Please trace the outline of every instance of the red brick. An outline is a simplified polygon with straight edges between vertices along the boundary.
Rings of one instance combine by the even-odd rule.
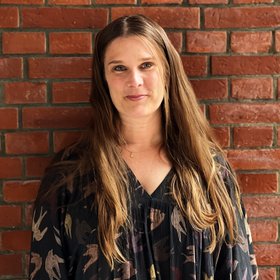
[[[246,173],[244,174],[238,174],[238,178],[242,189],[242,192],[247,193],[276,193],[278,188],[278,178],[277,173],[270,173],[266,174],[258,173],[251,174],[253,173]]]
[[[278,99],[280,99],[280,78],[278,78],[278,93],[277,96],[278,94]]]
[[[23,70],[23,66],[22,59],[20,58],[0,58],[0,79],[11,78],[22,78],[23,74],[22,72]]]
[[[258,265],[268,266],[279,265],[280,265],[280,244],[273,243],[271,244],[257,244],[254,246],[256,257],[257,255],[257,261]]]
[[[280,128],[279,126],[277,131],[278,139],[277,137],[278,140],[277,145],[280,146]]]
[[[28,157],[26,160],[26,176],[35,177],[41,177],[44,173],[45,169],[49,164],[51,161],[51,157]]]
[[[205,28],[243,28],[270,27],[268,28],[278,27],[280,23],[280,6],[273,6],[269,7],[242,7],[220,8],[205,8]]]
[[[257,221],[250,221],[250,227],[252,235],[252,238],[254,242],[263,241],[277,241],[278,235],[278,225],[277,221],[265,220],[261,220]]]
[[[21,160],[20,158],[12,157],[0,157],[0,179],[3,178],[17,178],[21,176],[22,174],[22,165]]]
[[[188,3],[191,4],[227,4],[228,2],[228,0],[189,0]]]
[[[242,170],[255,170],[264,169],[262,170],[280,169],[280,160],[279,162],[280,154],[280,150],[278,149],[272,150],[266,149],[268,150],[231,150],[227,151],[227,154],[230,161],[235,169]]]
[[[187,52],[196,53],[207,53],[226,52],[227,42],[227,36],[226,32],[222,31],[213,31],[209,32],[201,31],[189,31],[188,33],[187,31],[186,42],[186,48]]]
[[[272,45],[272,32],[233,32],[231,35],[231,48],[233,52],[240,53],[254,53],[269,52],[270,49]]]
[[[280,30],[279,30],[275,32],[275,39],[276,51],[279,52],[280,52]]]
[[[68,32],[64,32],[66,33],[50,33],[49,37],[50,43],[50,53],[55,54],[88,54],[92,53],[92,44],[91,33],[85,32],[81,33]]]
[[[56,131],[58,132],[54,132],[54,140],[53,138],[54,146],[54,151],[57,152],[64,148],[65,147],[73,143],[77,140],[78,140],[81,135],[81,131]]]
[[[9,154],[25,154],[48,153],[49,149],[49,133],[47,132],[43,132],[39,131],[41,132],[24,132],[6,133],[5,135],[6,149],[6,153]]]
[[[255,196],[251,197],[243,197],[243,200],[245,204],[248,215],[248,217],[265,218],[278,218],[280,215],[280,197],[278,196],[264,196],[262,197],[258,196]]]
[[[54,57],[50,58],[44,57],[46,58],[30,58],[28,62],[29,62],[29,78],[91,78],[92,74],[92,58],[76,57]]]
[[[206,76],[207,74],[207,57],[205,56],[182,56],[181,58],[186,74],[191,77],[192,76]]]
[[[24,225],[30,227],[32,225],[33,213],[34,208],[34,204],[28,204],[30,205],[26,205],[24,209],[24,221],[25,221]]]
[[[19,206],[12,206],[0,205],[0,227],[9,227],[20,226],[22,222],[21,221],[21,207]]]
[[[3,195],[4,201],[9,202],[27,202],[34,201],[36,197],[39,185],[39,181],[9,181],[4,183],[3,191]]]
[[[210,105],[210,119],[212,123],[217,124],[234,124],[234,123],[238,124],[243,123],[274,123],[272,122],[280,123],[280,103],[271,103],[255,104],[245,103],[241,104],[231,103],[226,104],[218,104]]]
[[[141,3],[142,4],[182,4],[183,0],[142,0]]]
[[[235,127],[233,131],[233,142],[235,147],[258,147],[258,146],[262,147],[267,146],[271,147],[273,143],[273,127]]]
[[[175,48],[179,53],[182,51],[182,33],[180,32],[168,32],[167,34],[171,42]]]
[[[264,280],[277,280],[276,275],[276,269],[274,268],[267,268],[259,267],[259,279]]]
[[[0,108],[0,129],[14,129],[18,127],[18,109],[14,108]]]
[[[136,4],[137,1],[135,0],[95,0],[95,3],[98,4]]]
[[[22,118],[23,120],[23,127],[26,128],[84,128],[89,122],[92,109],[88,107],[36,107],[32,108],[23,108]]]
[[[2,36],[3,44],[3,53],[8,54],[12,54],[39,53],[45,53],[46,51],[46,43],[45,34],[41,32],[5,32],[7,33],[3,33],[3,38]]]
[[[54,84],[53,82],[52,93],[52,99],[53,103],[66,103],[89,102],[89,98],[91,91],[91,83],[89,82],[55,82]]]
[[[191,83],[194,89],[197,98],[200,99],[204,100],[215,99],[220,99],[227,98],[228,84],[226,79],[218,79],[204,80],[201,79],[197,80],[191,80]]]
[[[216,56],[212,57],[212,75],[265,75],[280,74],[280,56],[271,56]]]
[[[232,95],[233,98],[242,99],[269,99],[273,98],[273,82],[272,78],[262,78],[258,77],[260,78],[248,78],[236,79],[232,79],[232,85],[231,89]]]
[[[25,4],[29,5],[33,4],[31,5],[37,5],[35,4],[39,5],[44,4],[44,1],[46,0],[0,0],[0,3],[3,4],[18,4],[25,5]]]
[[[0,28],[17,28],[19,25],[19,13],[17,8],[13,7],[1,7],[0,10]]]
[[[226,148],[224,147],[229,147],[230,143],[230,131],[228,127],[216,127],[218,128],[214,128],[214,134],[218,142],[221,146],[221,147]]]
[[[0,274],[1,276],[8,275],[21,275],[23,270],[22,260],[22,256],[20,255],[16,255],[12,254],[14,255],[0,255]]]
[[[67,8],[63,7],[59,8],[53,7],[54,8],[47,7],[45,8],[22,8],[22,28],[66,28],[70,29],[81,28],[89,29],[96,28],[102,28],[107,24],[108,20],[108,10],[103,8],[96,8],[92,9],[86,8]]]
[[[91,0],[49,0],[49,4],[52,5],[89,5],[91,4]]]
[[[18,251],[27,250],[25,251],[29,250],[31,241],[31,232],[29,231],[7,231],[2,233],[2,250]]]
[[[47,99],[47,87],[45,82],[31,83],[33,82],[8,82],[4,84],[4,89],[5,103],[10,104],[23,104],[42,103],[46,103]]]
[[[271,0],[233,0],[233,3],[236,4],[255,4],[268,3],[272,3],[275,1]],[[262,279],[264,278],[259,278]],[[269,279],[271,279],[270,277]]]
[[[200,28],[200,13],[199,8],[179,7],[160,7],[154,6],[156,7],[120,7],[112,8],[112,19],[115,19],[121,16],[129,14],[143,14],[151,18],[160,24],[164,29],[169,27],[174,28]]]

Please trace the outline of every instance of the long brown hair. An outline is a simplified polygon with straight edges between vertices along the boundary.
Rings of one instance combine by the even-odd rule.
[[[171,184],[171,193],[179,208],[195,230],[209,229],[211,234],[211,242],[209,250],[213,251],[217,242],[225,238],[226,230],[229,234],[231,244],[236,240],[236,231],[237,227],[235,205],[239,206],[239,190],[237,184],[234,184],[235,197],[236,201],[232,201],[222,177],[222,168],[227,168],[217,158],[223,158],[221,150],[212,135],[210,127],[203,115],[195,97],[192,87],[185,74],[180,57],[169,40],[165,32],[158,24],[142,15],[134,15],[119,18],[108,25],[97,34],[95,41],[93,69],[93,91],[90,99],[93,109],[93,116],[91,126],[83,138],[78,142],[65,150],[64,155],[60,161],[53,164],[51,168],[60,168],[66,175],[55,185],[58,187],[66,183],[72,188],[75,177],[84,175],[94,170],[94,183],[88,185],[87,192],[94,192],[95,196],[94,204],[98,212],[98,236],[100,248],[111,266],[113,267],[115,261],[124,261],[125,259],[118,247],[116,236],[121,227],[126,227],[129,220],[129,195],[127,183],[127,169],[119,148],[124,142],[121,133],[121,123],[119,115],[111,100],[104,75],[104,58],[107,47],[116,38],[122,36],[138,36],[148,41],[163,60],[166,92],[162,106],[162,113],[165,148],[171,161],[174,171],[174,175]],[[75,160],[69,161],[65,160],[70,152],[77,155]],[[229,171],[230,176],[234,179],[234,175]]]

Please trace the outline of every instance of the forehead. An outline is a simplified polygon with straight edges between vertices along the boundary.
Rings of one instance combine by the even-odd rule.
[[[116,59],[120,60],[132,57],[134,58],[149,57],[157,59],[158,58],[158,54],[155,47],[150,41],[143,37],[135,36],[128,36],[124,37],[119,37],[115,39],[110,43],[106,49],[105,54],[105,63],[112,59]]]

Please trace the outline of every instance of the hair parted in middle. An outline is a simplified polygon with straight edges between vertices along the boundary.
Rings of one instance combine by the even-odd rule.
[[[99,32],[95,39],[93,70],[93,89],[90,99],[93,109],[93,118],[88,132],[79,142],[65,150],[65,155],[71,152],[78,155],[73,168],[64,181],[71,185],[75,176],[84,175],[93,170],[95,175],[94,184],[89,184],[87,192],[94,192],[95,196],[94,206],[96,206],[98,213],[98,238],[101,249],[112,268],[115,261],[125,261],[125,257],[119,250],[116,237],[119,230],[129,224],[129,197],[127,171],[127,167],[122,157],[120,146],[126,143],[121,134],[121,120],[118,112],[112,103],[104,72],[104,58],[108,47],[113,40],[119,37],[137,36],[149,45],[162,61],[162,72],[166,90],[161,108],[162,114],[163,136],[163,145],[171,162],[174,172],[171,184],[171,193],[183,216],[187,218],[193,228],[198,231],[209,229],[211,240],[209,250],[213,251],[218,240],[224,239],[227,231],[231,244],[236,241],[237,222],[235,207],[240,208],[239,197],[239,189],[237,183],[235,188],[236,206],[232,201],[223,180],[221,168],[227,168],[216,160],[217,156],[223,159],[222,152],[212,135],[211,129],[198,104],[192,87],[186,76],[180,57],[162,27],[150,19],[142,15],[131,15],[116,19]],[[232,177],[230,169],[226,169]]]

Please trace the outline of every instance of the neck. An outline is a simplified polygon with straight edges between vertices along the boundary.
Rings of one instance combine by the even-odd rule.
[[[133,148],[134,152],[135,151],[141,150],[149,148],[158,147],[162,142],[162,129],[161,114],[159,113],[148,117],[139,119],[140,118],[134,119],[131,118],[127,119],[122,119],[122,130],[123,136],[126,142],[127,147]]]

